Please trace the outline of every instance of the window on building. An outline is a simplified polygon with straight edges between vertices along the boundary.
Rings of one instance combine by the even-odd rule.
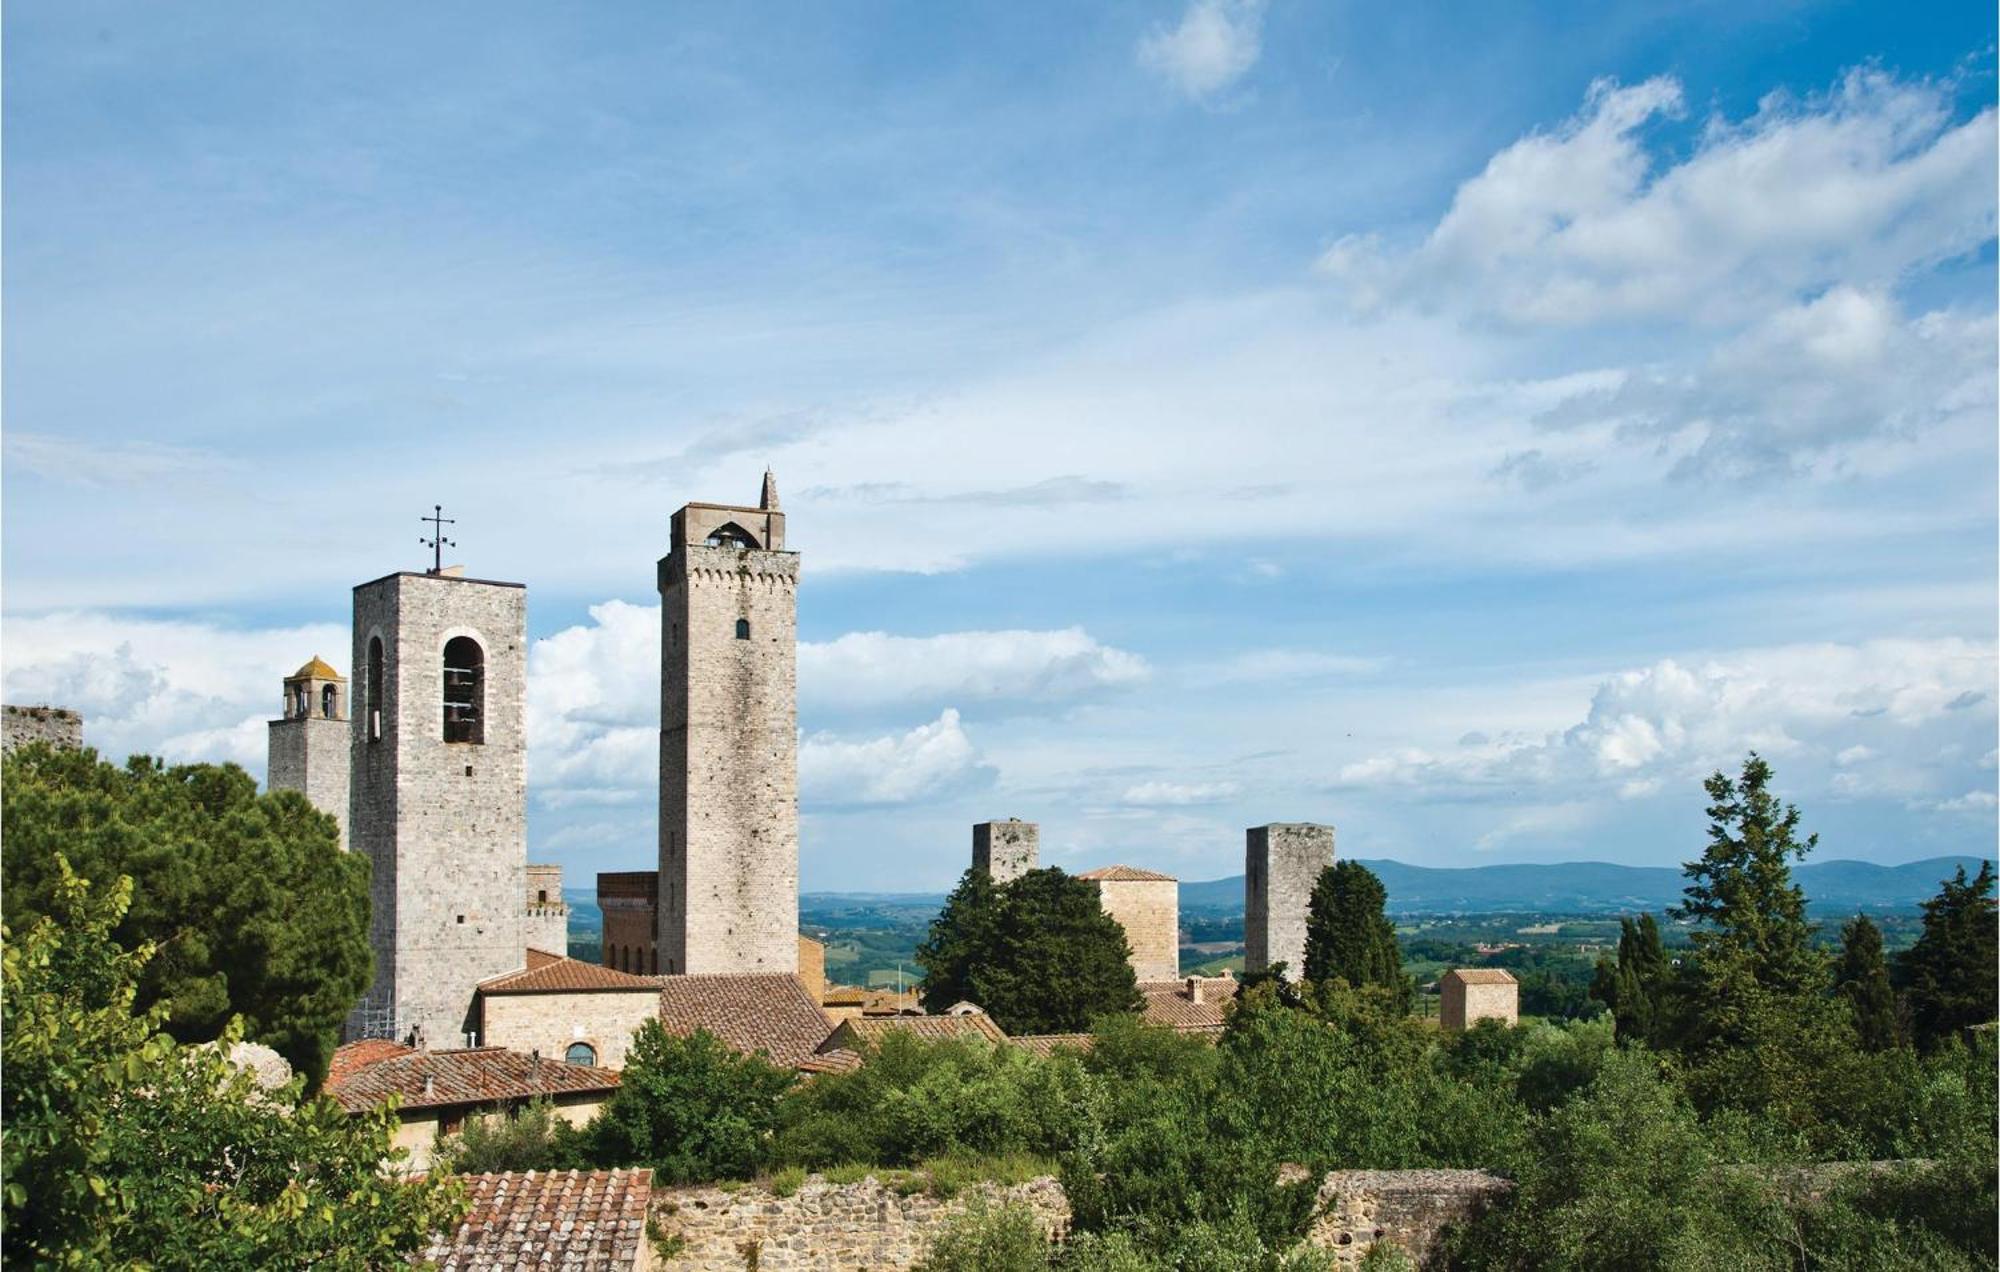
[[[577,1042],[572,1044],[566,1049],[565,1058],[567,1063],[594,1067],[598,1059],[596,1051],[589,1043]]]
[[[735,625],[735,638],[741,640],[750,640],[751,630],[749,620],[745,618],[739,618]]]
[[[459,636],[446,643],[443,656],[443,737],[446,742],[483,744],[483,650],[471,637]]]
[[[384,653],[382,640],[378,637],[372,637],[369,642],[366,679],[366,701],[368,724],[368,739],[372,742],[382,738],[384,697]]]
[[[756,539],[734,521],[719,527],[708,535],[705,546],[714,547],[726,547],[740,549],[753,549],[757,547]]]
[[[537,894],[537,904],[543,906],[548,905],[548,894],[546,889],[538,889]]]
[[[336,718],[338,701],[336,686],[330,684],[322,687],[322,715],[329,719]]]

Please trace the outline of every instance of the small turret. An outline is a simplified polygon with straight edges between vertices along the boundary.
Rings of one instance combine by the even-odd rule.
[[[759,508],[763,511],[780,511],[780,504],[774,474],[768,467],[763,477]]]

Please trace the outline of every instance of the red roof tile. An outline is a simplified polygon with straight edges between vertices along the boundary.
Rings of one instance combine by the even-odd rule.
[[[647,978],[529,948],[524,970],[489,979],[477,986],[481,994],[527,994],[614,991],[654,991],[655,982]]]
[[[413,1053],[413,1048],[389,1039],[364,1039],[339,1046],[331,1059],[325,1085],[331,1088],[361,1068],[382,1060]]]
[[[1096,869],[1079,874],[1076,878],[1092,881],[1134,881],[1177,882],[1176,877],[1120,864]]]
[[[857,1052],[844,1048],[836,1048],[826,1052],[807,1057],[798,1062],[796,1067],[800,1072],[810,1074],[844,1073],[859,1069],[863,1063],[863,1057]]]
[[[1220,1032],[1226,1009],[1233,1000],[1238,987],[1233,978],[1200,978],[1202,987],[1202,1001],[1197,1003],[1192,1000],[1184,980],[1139,982],[1138,987],[1144,999],[1143,1019],[1148,1023],[1194,1032]]]
[[[1507,970],[1492,968],[1471,968],[1467,969],[1452,969],[1444,973],[1444,977],[1456,977],[1461,983],[1470,985],[1485,984],[1517,984],[1516,978]]]
[[[954,1016],[893,1016],[856,1018],[842,1021],[821,1046],[822,1051],[879,1042],[891,1033],[906,1033],[930,1041],[975,1037],[998,1043],[1007,1041],[1007,1035],[990,1016],[980,1013]]]
[[[1094,1044],[1094,1034],[1050,1034],[1046,1035],[1013,1035],[1009,1040],[1012,1044],[1045,1059],[1059,1049],[1080,1052],[1089,1051]]]
[[[639,1266],[651,1189],[651,1169],[584,1172],[510,1173],[463,1176],[472,1208],[455,1232],[435,1238],[424,1256],[442,1272],[497,1272],[525,1268],[546,1268],[563,1272],[626,1272]]]
[[[832,1030],[833,1024],[794,973],[736,973],[677,975],[650,978],[660,991],[659,1020],[669,1033],[686,1036],[701,1028],[743,1053],[765,1052],[773,1064],[788,1068],[814,1053]]]
[[[409,1051],[353,1068],[337,1082],[330,1077],[324,1090],[350,1112],[376,1107],[393,1095],[400,1095],[403,1109],[498,1102],[569,1093],[613,1091],[620,1080],[615,1071],[573,1064],[498,1047],[429,1051]]]

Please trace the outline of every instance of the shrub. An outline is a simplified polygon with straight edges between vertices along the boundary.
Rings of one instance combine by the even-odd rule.
[[[583,1134],[559,1116],[547,1102],[539,1100],[507,1113],[470,1118],[460,1134],[441,1138],[435,1160],[439,1172],[466,1174],[576,1169],[587,1163]]]
[[[1016,1206],[993,1208],[974,1206],[944,1225],[923,1259],[915,1267],[916,1272],[1045,1272],[1050,1266],[1050,1247],[1039,1220],[1031,1210]]]
[[[597,1166],[651,1166],[661,1183],[690,1183],[754,1176],[769,1160],[779,1100],[794,1085],[794,1074],[773,1066],[761,1056],[743,1056],[702,1029],[685,1038],[668,1034],[656,1020],[648,1020],[637,1033],[618,1090],[586,1130],[586,1153]]]

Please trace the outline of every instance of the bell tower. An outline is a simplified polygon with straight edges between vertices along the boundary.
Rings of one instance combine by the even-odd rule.
[[[348,849],[349,745],[348,681],[317,655],[284,680],[281,718],[269,722],[267,776],[268,790],[298,790],[319,810],[332,816],[338,825],[340,849]]]
[[[799,555],[785,549],[785,525],[774,478],[767,470],[757,506],[690,503],[672,515],[670,551],[658,564],[662,635],[658,970],[662,974],[796,971],[798,862],[796,722],[796,595]]]

